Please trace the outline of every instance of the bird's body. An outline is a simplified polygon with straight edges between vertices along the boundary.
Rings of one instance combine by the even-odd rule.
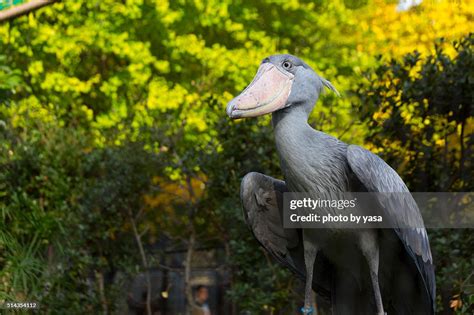
[[[311,292],[313,288],[331,302],[333,314],[434,314],[434,276],[431,254],[425,229],[403,229],[405,223],[414,223],[418,227],[423,224],[419,211],[412,199],[377,202],[378,211],[384,214],[394,222],[394,229],[346,229],[336,228],[289,230],[282,227],[282,208],[281,199],[284,192],[303,192],[313,197],[321,193],[336,195],[345,192],[404,192],[408,190],[396,173],[385,162],[368,151],[356,146],[350,145],[322,132],[314,130],[308,123],[308,117],[324,85],[333,89],[330,83],[320,78],[304,62],[290,55],[278,55],[265,59],[254,81],[241,95],[229,103],[228,114],[236,113],[234,118],[251,117],[271,112],[277,150],[285,183],[261,174],[251,173],[242,180],[241,194],[246,220],[258,241],[282,263],[306,280],[305,302],[302,310],[304,314],[311,314]],[[273,94],[265,90],[261,100],[255,86],[265,89],[274,88],[278,91]],[[334,210],[322,208],[319,214],[323,215]],[[358,210],[364,212],[364,206]]]
[[[347,144],[331,136],[319,131],[314,130],[307,122],[308,117],[306,111],[287,108],[272,114],[276,148],[279,156],[285,182],[290,192],[304,192],[314,199],[322,193],[342,193],[360,189],[360,183],[354,181],[347,159]],[[365,266],[363,255],[360,255],[361,242],[371,242],[370,247],[376,246],[376,236],[374,231],[359,229],[303,229],[302,234],[303,242],[311,242],[311,246],[318,248],[317,252],[324,256],[336,269],[343,270],[346,279],[351,278],[350,284],[355,290],[359,291],[357,287],[367,286],[366,279],[361,279],[361,266]],[[352,312],[360,294],[353,294],[349,295],[345,293],[343,304]],[[322,216],[329,214],[334,215],[336,211],[332,208],[318,208],[318,214]],[[348,255],[352,260],[351,264],[346,264]],[[347,288],[347,283],[339,286]],[[373,309],[372,306],[363,309]]]

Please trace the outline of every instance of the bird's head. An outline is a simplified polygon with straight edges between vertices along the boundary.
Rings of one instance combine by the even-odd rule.
[[[320,94],[325,86],[338,94],[337,90],[333,87],[331,83],[317,75],[315,71],[299,58],[288,54],[276,55],[265,58],[262,62],[252,82],[237,96],[228,103],[227,108],[227,112],[228,116],[234,119],[260,116],[280,110],[289,107],[303,106],[305,110],[309,113],[312,109]]]

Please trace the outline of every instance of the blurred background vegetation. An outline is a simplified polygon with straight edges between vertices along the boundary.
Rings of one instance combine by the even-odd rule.
[[[59,2],[0,25],[0,300],[40,301],[42,314],[123,313],[124,286],[138,274],[145,274],[145,283],[153,282],[149,270],[174,270],[183,277],[182,295],[191,296],[198,251],[217,248],[221,254],[218,267],[227,276],[222,281],[227,314],[287,314],[295,312],[301,301],[301,284],[263,253],[242,221],[239,198],[240,179],[249,171],[258,171],[281,178],[268,118],[232,122],[225,117],[225,104],[250,81],[263,57],[287,51],[302,58],[343,93],[341,99],[329,94],[323,96],[310,119],[313,126],[345,141],[362,145],[384,157],[400,174],[412,191],[474,191],[473,51],[474,1],[416,1],[418,5],[402,6],[396,1],[368,0],[324,1],[280,0],[251,1],[79,0]],[[473,314],[474,235],[471,230],[429,230],[436,268],[439,314]],[[182,254],[172,267],[166,259],[170,248],[179,249]],[[158,291],[161,300],[168,298],[167,287]]]

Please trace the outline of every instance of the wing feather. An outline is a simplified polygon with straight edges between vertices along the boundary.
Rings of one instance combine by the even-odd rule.
[[[240,193],[243,206],[244,218],[254,236],[264,249],[268,252],[280,263],[289,269],[304,281],[305,277],[305,269],[303,253],[303,245],[301,233],[298,229],[284,229],[283,224],[282,215],[283,193],[288,191],[285,182],[273,178],[262,174],[253,172],[246,175],[242,180]],[[331,268],[325,258],[318,255],[315,264],[314,272],[316,276],[314,277],[313,288],[319,295],[329,301],[331,295],[330,291],[331,285],[330,272],[327,271]]]
[[[406,250],[415,262],[424,282],[427,291],[430,297],[434,309],[435,301],[435,280],[433,263],[428,236],[424,227],[422,216],[414,199],[410,194],[393,194],[389,199],[381,195],[378,200],[381,205],[384,212],[384,219],[387,218],[393,225],[396,233],[402,242]],[[349,145],[347,152],[348,162],[353,172],[366,188],[370,192],[409,192],[408,188],[398,174],[381,158],[367,150],[355,145]]]

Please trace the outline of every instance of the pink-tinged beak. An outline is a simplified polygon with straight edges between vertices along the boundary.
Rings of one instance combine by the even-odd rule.
[[[233,99],[228,103],[226,111],[229,117],[233,119],[252,117],[256,117],[273,112],[285,107],[287,101],[290,94],[294,78],[293,74],[284,72],[280,70],[273,64],[268,62],[261,64],[255,77],[248,87],[239,95]]]

